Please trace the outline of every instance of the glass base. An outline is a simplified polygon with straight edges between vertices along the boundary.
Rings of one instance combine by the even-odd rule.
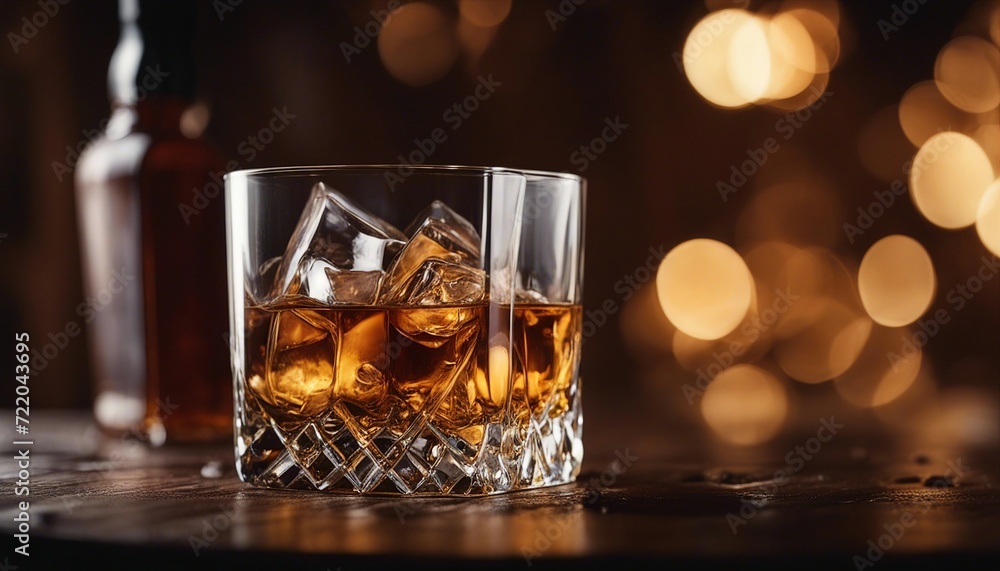
[[[346,406],[336,406],[322,418],[291,427],[279,426],[251,404],[242,411],[242,426],[237,426],[238,473],[242,481],[266,488],[299,489],[362,494],[417,495],[485,495],[569,483],[578,475],[583,453],[580,390],[572,390],[572,397],[562,414],[551,418],[547,413],[521,423],[516,420],[481,425],[482,437],[478,446],[474,446],[461,436],[444,432],[424,415],[419,416],[403,431],[363,428]]]

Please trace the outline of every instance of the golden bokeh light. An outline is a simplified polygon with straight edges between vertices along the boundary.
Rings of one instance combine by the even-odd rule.
[[[704,375],[708,381],[723,370],[735,364],[755,362],[766,354],[770,346],[770,340],[773,334],[773,321],[767,324],[763,323],[764,319],[751,307],[750,312],[737,328],[724,337],[714,340],[703,340],[692,337],[679,330],[675,330],[672,337],[672,350],[677,363],[685,370],[699,373],[699,377]]]
[[[767,27],[767,39],[771,54],[771,75],[766,95],[769,99],[785,99],[794,97],[811,86],[815,77],[817,60],[816,51],[811,37],[808,31],[796,17],[786,13],[779,13],[770,20]]]
[[[910,388],[919,374],[922,360],[922,349],[913,341],[913,332],[906,328],[890,328],[875,325],[868,341],[854,365],[835,379],[836,390],[847,401],[862,407],[878,407],[894,401]]]
[[[962,36],[951,41],[941,50],[935,63],[934,74],[936,83],[941,93],[947,100],[960,109],[973,113],[982,113],[997,108],[1000,103],[1000,50],[988,41],[972,36]]]
[[[762,369],[751,365],[736,365],[720,373],[706,389],[701,402],[701,412],[706,423],[719,438],[731,444],[748,446],[766,442],[776,434],[784,422],[788,408],[788,399],[784,387],[774,376]]]
[[[892,235],[881,239],[870,247],[862,260],[858,275],[859,294],[866,311],[875,322],[888,327],[901,327],[914,322],[925,312],[932,302],[936,287],[935,271],[929,255],[922,245],[912,238],[901,235]]]
[[[732,65],[732,48],[734,36],[744,26],[751,22],[756,22],[756,16],[744,10],[734,9],[726,9],[710,13],[695,25],[687,37],[682,54],[683,67],[688,80],[699,94],[713,104],[727,108],[736,108],[748,105],[753,102],[738,91],[734,85],[730,72]],[[752,34],[748,34],[745,42],[752,38]]]
[[[1000,256],[1000,179],[997,179],[989,188],[982,198],[977,215],[976,224],[976,230],[985,247],[996,256]]]
[[[486,28],[498,26],[506,19],[510,12],[512,4],[512,0],[459,0],[459,10],[461,18],[481,28]]]
[[[754,246],[744,257],[754,281],[753,295],[749,310],[741,323],[727,335],[715,340],[703,340],[692,337],[679,330],[673,331],[671,347],[677,362],[684,370],[703,372],[710,378],[723,369],[738,363],[752,363],[765,356],[770,349],[780,321],[795,302],[795,296],[777,288],[775,277],[784,261],[797,249],[789,245],[777,242],[767,242]]]
[[[975,140],[963,134],[955,132],[943,132],[929,138],[916,154],[910,175],[910,187],[911,195],[919,211],[931,222],[943,228],[954,229],[966,227],[975,223],[982,196],[995,178],[989,158]]]
[[[963,131],[971,127],[973,122],[971,117],[954,106],[940,93],[936,82],[928,80],[916,84],[904,93],[899,105],[899,123],[910,142],[919,147],[936,134],[944,130]]]
[[[774,356],[781,369],[793,379],[812,384],[830,380],[844,373],[854,364],[868,339],[873,322],[865,315],[842,303],[832,300],[823,300],[814,303],[811,319],[800,327],[794,335],[776,341]]]
[[[826,94],[829,83],[830,76],[829,72],[811,73],[811,77],[810,83],[802,90],[793,96],[782,99],[778,99],[767,102],[767,106],[780,111],[797,111],[814,104]],[[825,57],[822,52],[816,52],[817,62],[817,67],[823,66],[821,62],[825,61]]]
[[[898,119],[898,108],[895,104],[881,108],[876,112],[862,129],[858,140],[858,154],[863,165],[868,172],[883,182],[887,183],[905,178],[904,164],[911,160],[916,149],[903,132]]]
[[[676,246],[661,261],[656,278],[658,297],[663,311],[674,326],[692,337],[708,340],[719,339],[734,330],[746,316],[753,298],[753,281],[748,268],[737,252],[727,245],[714,240],[704,239],[694,239]]]
[[[838,29],[839,15],[837,21],[832,20],[830,15],[816,10],[819,6],[809,2],[806,7],[787,10],[785,13],[797,19],[809,33],[815,47],[815,52],[823,57],[816,58],[815,73],[830,72],[838,62],[841,52],[841,43]]]
[[[438,80],[448,73],[456,59],[458,50],[454,23],[442,10],[433,5],[422,2],[413,2],[402,5],[384,25],[378,37],[378,50],[383,64],[388,72],[399,81],[409,86],[423,86]]]
[[[839,8],[836,2],[822,2],[816,11],[799,2],[786,2],[788,6],[772,12],[772,6],[765,8],[766,15],[754,14],[742,9],[724,8],[710,13],[695,25],[686,39],[682,60],[685,73],[695,90],[712,104],[727,108],[738,108],[753,104],[769,105],[781,110],[797,110],[811,104],[824,93],[829,80],[828,73],[840,54],[840,40],[838,32]],[[716,3],[708,3],[710,10]]]
[[[748,102],[756,102],[768,95],[771,82],[772,68],[772,59],[766,23],[762,18],[754,16],[735,29],[729,46],[728,71],[731,83],[735,91]]]

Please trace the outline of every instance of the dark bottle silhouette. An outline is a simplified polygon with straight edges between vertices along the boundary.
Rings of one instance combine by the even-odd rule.
[[[136,432],[154,443],[204,441],[232,438],[232,394],[226,333],[228,324],[224,200],[221,195],[192,207],[195,189],[208,189],[225,169],[222,157],[200,138],[189,138],[181,132],[181,115],[195,100],[195,63],[191,48],[198,16],[195,0],[120,0],[121,37],[110,63],[109,78],[112,112],[105,134],[86,149],[77,166],[76,182],[79,225],[83,246],[84,282],[88,300],[85,312],[95,386],[95,416],[101,428],[113,433]]]

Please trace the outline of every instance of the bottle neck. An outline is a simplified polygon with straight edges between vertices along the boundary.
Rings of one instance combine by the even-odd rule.
[[[178,123],[180,112],[194,101],[196,90],[196,67],[192,47],[197,17],[197,6],[195,0],[120,0],[121,35],[109,65],[108,86],[113,108],[135,107],[139,115],[146,115],[144,109],[176,112],[177,122],[170,117],[163,118],[169,123]],[[148,125],[149,117],[138,117],[139,122]]]

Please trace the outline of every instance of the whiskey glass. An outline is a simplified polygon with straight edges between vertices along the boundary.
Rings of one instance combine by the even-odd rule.
[[[583,454],[580,361],[585,182],[575,175],[485,167],[374,165],[270,168],[238,171],[226,175],[226,192],[231,354],[235,401],[235,444],[238,475],[244,482],[263,487],[373,494],[438,495],[482,495],[571,482],[578,474]]]

